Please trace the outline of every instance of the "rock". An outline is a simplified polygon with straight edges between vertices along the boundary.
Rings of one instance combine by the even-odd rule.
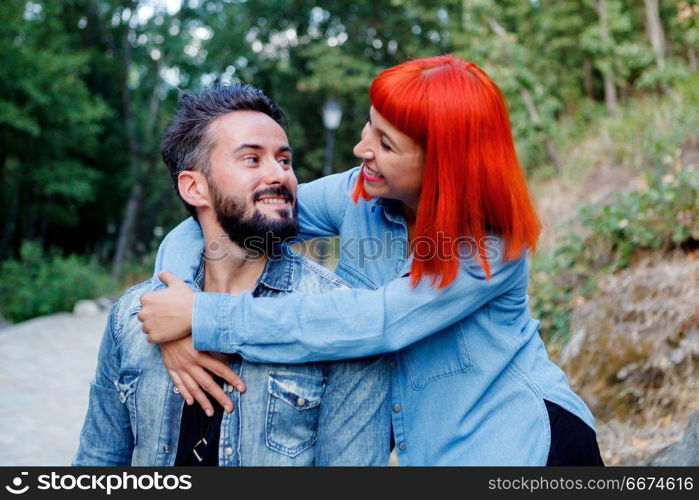
[[[8,327],[12,325],[12,323],[4,318],[1,313],[0,316],[0,330],[6,327]]]
[[[95,304],[96,303],[100,310],[105,311],[109,310],[114,303],[115,302],[114,298],[105,296],[104,296],[95,300]]]
[[[96,315],[100,313],[100,307],[96,301],[90,300],[80,300],[75,303],[73,310],[73,314],[77,316],[91,316]]]
[[[699,311],[696,300],[696,280],[699,275],[699,259],[692,254],[667,257],[657,254],[649,257],[622,271],[600,278],[595,295],[574,309],[571,321],[571,339],[560,355],[560,364],[574,389],[588,404],[596,417],[603,421],[633,417],[636,424],[656,421],[660,416],[674,413],[680,409],[695,410],[697,380],[699,376]]]
[[[685,430],[681,440],[662,449],[651,459],[649,465],[654,466],[699,466],[699,411],[693,413]]]

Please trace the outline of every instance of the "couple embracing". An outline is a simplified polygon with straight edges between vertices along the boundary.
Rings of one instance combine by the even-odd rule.
[[[497,86],[475,64],[449,55],[409,61],[384,71],[371,83],[369,116],[354,151],[362,166],[297,187],[283,113],[267,96],[250,85],[213,86],[181,97],[179,110],[163,135],[162,152],[178,194],[192,216],[169,234],[159,248],[155,277],[127,291],[111,310],[90,392],[90,400],[75,465],[386,465],[392,446],[401,465],[602,465],[590,411],[569,386],[563,372],[550,361],[527,304],[527,253],[536,248],[540,227],[514,147],[505,100]],[[335,274],[290,250],[288,242],[339,235],[341,251]],[[365,241],[388,241],[392,243],[367,259]]]

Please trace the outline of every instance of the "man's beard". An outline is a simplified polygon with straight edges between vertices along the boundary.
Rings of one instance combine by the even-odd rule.
[[[275,251],[277,245],[296,236],[299,230],[297,218],[298,209],[295,197],[286,186],[265,189],[254,194],[252,198],[253,205],[261,196],[273,194],[287,197],[292,206],[292,210],[279,210],[279,219],[272,219],[255,208],[253,215],[246,219],[244,217],[245,205],[240,198],[233,196],[224,197],[220,190],[210,181],[209,188],[212,196],[213,206],[219,224],[226,233],[230,240],[246,251],[250,257],[271,257]]]

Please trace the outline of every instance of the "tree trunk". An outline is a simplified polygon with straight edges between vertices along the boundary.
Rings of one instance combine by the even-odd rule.
[[[131,183],[133,182],[125,208],[124,215],[120,228],[113,261],[112,272],[113,277],[118,277],[125,259],[131,247],[131,236],[135,222],[139,212],[139,199],[142,195],[142,189],[139,172],[139,151],[135,133],[135,128],[131,98],[131,93],[128,87],[128,77],[131,65],[131,48],[128,40],[131,30],[126,22],[122,38],[122,72],[122,110],[126,130]]]
[[[696,51],[692,44],[687,44],[687,55],[690,67],[692,71],[697,72],[699,71],[699,64]]]
[[[130,47],[128,40],[130,29],[127,25],[122,40],[124,80],[122,86],[122,104],[127,133],[131,178],[133,182],[125,209],[124,218],[121,225],[114,257],[112,273],[114,278],[118,277],[124,262],[132,247],[133,241],[134,229],[144,203],[147,191],[143,186],[153,176],[157,164],[159,151],[151,151],[145,159],[143,150],[148,150],[153,144],[156,137],[157,117],[160,107],[160,82],[159,75],[163,65],[162,58],[155,62],[154,74],[158,75],[151,94],[146,121],[145,134],[143,138],[144,147],[137,143],[131,91],[128,87],[127,80],[131,64]],[[143,164],[145,160],[147,164],[144,172]]]
[[[618,111],[618,101],[614,77],[614,54],[610,53],[608,63],[601,68],[603,75],[605,98],[605,102],[608,110],[611,115],[615,116]],[[609,31],[608,22],[608,14],[606,0],[599,0],[594,3],[599,18],[600,26],[600,35],[605,47],[611,47],[613,42]]]
[[[526,87],[522,87],[520,94],[523,100],[529,116],[532,122],[536,127],[541,128],[541,119],[533,99],[529,91]],[[560,174],[562,169],[559,157],[557,153],[551,137],[544,130],[544,148],[557,173]],[[507,44],[511,43],[508,37],[507,29],[498,23],[496,19],[490,18],[489,25],[492,31]],[[508,59],[511,57],[508,52]]]
[[[660,19],[658,7],[658,0],[644,0],[647,26],[648,30],[647,30],[651,45],[655,53],[658,67],[662,72],[665,68],[665,59],[666,43],[664,31]]]
[[[594,81],[592,60],[589,56],[585,55],[583,62],[583,79],[585,95],[589,98],[594,100]]]
[[[4,224],[2,237],[0,240],[0,261],[8,255],[10,246],[17,227],[17,219],[19,215],[20,197],[21,189],[13,189],[10,195],[11,199],[8,219]],[[21,184],[21,179],[17,181],[17,187]]]
[[[520,93],[530,118],[533,124],[539,128],[541,125],[541,119],[535,104],[528,89],[524,88]],[[552,139],[549,135],[545,135],[543,140],[545,149],[550,161],[553,165],[557,174],[560,174],[562,170],[562,165],[558,154]]]

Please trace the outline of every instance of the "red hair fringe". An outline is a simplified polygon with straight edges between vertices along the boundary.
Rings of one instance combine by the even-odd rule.
[[[446,287],[457,277],[459,257],[459,238],[470,237],[481,243],[490,233],[499,236],[504,244],[504,260],[517,259],[526,248],[534,252],[541,228],[523,172],[516,155],[505,98],[495,83],[476,64],[448,55],[413,60],[385,70],[373,82],[369,91],[372,104],[378,113],[424,148],[425,160],[420,198],[414,231],[413,242],[424,237],[436,242],[445,240],[455,243],[426,259],[414,259],[411,271],[411,282],[414,287],[427,275],[438,288]],[[472,253],[484,269],[487,279],[491,277],[490,265],[484,246],[478,243]],[[360,197],[370,200],[360,175],[352,193],[355,204]]]

